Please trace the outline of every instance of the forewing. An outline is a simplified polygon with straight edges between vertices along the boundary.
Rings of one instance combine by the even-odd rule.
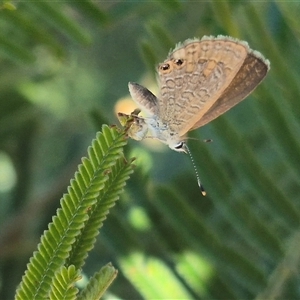
[[[136,103],[141,110],[146,112],[151,115],[156,115],[158,107],[157,106],[157,97],[146,88],[138,84],[133,82],[129,82],[128,86],[132,98]]]
[[[250,94],[259,84],[263,80],[267,73],[269,69],[269,61],[263,58],[263,57],[260,53],[255,51],[251,51],[247,56],[242,66],[232,82],[231,83],[219,98],[201,118],[194,125],[191,129],[192,130],[202,126],[208,123],[227,111],[231,108],[237,104]]]
[[[227,37],[220,36],[216,38],[205,37],[201,40],[188,40],[178,47],[172,52],[164,63],[160,64],[158,69],[160,85],[160,94],[158,98],[158,106],[159,118],[163,123],[168,124],[170,131],[182,136],[194,126],[209,110],[220,97],[233,80],[246,59],[249,49],[246,43]]]

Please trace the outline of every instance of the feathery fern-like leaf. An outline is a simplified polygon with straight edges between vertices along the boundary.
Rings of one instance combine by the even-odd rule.
[[[60,299],[71,300],[76,299],[76,296],[78,292],[78,290],[74,285],[76,281],[80,279],[80,274],[78,270],[76,270],[74,265],[72,265],[67,268],[64,266],[58,271],[56,273],[52,283],[49,299],[51,300]]]
[[[132,165],[128,163],[121,157],[117,162],[111,169],[110,173],[107,174],[109,178],[104,188],[100,192],[97,201],[96,205],[89,211],[89,218],[76,242],[73,246],[72,252],[67,262],[76,266],[76,268],[80,268],[83,266],[85,258],[87,257],[87,251],[92,250],[96,237],[99,233],[99,229],[102,225],[111,207],[114,206],[115,202],[119,197],[119,195],[123,188],[127,179],[132,172]]]
[[[72,245],[81,232],[85,222],[89,219],[89,214],[87,213],[95,203],[100,194],[100,190],[104,188],[106,182],[109,178],[110,169],[122,155],[122,148],[126,143],[124,133],[120,133],[114,128],[110,128],[105,125],[92,143],[92,147],[88,149],[89,158],[83,159],[75,175],[75,179],[71,180],[71,184],[66,195],[61,200],[61,206],[49,227],[44,233],[38,248],[31,259],[16,295],[16,299],[44,299],[49,292],[51,281],[55,273],[60,267],[64,265],[65,261],[70,255],[72,249]]]
[[[83,300],[100,299],[109,286],[115,278],[117,275],[118,271],[113,267],[111,263],[110,263],[105,266],[98,272],[96,272],[90,280],[88,284],[78,297],[78,300]]]

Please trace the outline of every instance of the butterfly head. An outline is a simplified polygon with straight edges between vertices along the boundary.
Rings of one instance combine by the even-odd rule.
[[[187,149],[187,145],[186,145],[185,141],[181,141],[174,143],[170,143],[168,144],[169,148],[175,151],[180,152],[188,153]]]

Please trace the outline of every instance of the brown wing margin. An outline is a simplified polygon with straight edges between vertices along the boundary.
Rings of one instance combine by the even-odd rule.
[[[250,94],[259,84],[263,79],[266,75],[269,69],[269,62],[261,57],[256,55],[252,52],[247,55],[247,56],[242,66],[231,83],[220,97],[208,111],[204,115],[190,130],[193,130],[202,126],[208,123],[216,118],[237,104]]]

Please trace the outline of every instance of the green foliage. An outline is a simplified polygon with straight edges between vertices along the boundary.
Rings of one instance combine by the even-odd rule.
[[[115,278],[117,275],[117,271],[111,264],[107,264],[109,265],[104,266],[99,272],[95,273],[91,279],[90,279],[89,283],[86,287],[81,293],[78,298],[78,300],[99,299],[101,298],[106,290]]]
[[[70,297],[75,290],[65,291],[63,287],[58,291],[59,282],[68,275],[70,281],[73,276],[77,277],[75,270],[79,270],[87,256],[87,252],[92,249],[96,236],[104,218],[108,214],[109,208],[113,206],[126,181],[131,170],[130,166],[124,159],[121,148],[126,144],[124,134],[119,133],[116,129],[103,126],[103,133],[99,133],[88,150],[88,158],[84,158],[69,186],[68,191],[61,200],[61,206],[49,227],[44,233],[38,246],[38,250],[31,259],[16,295],[16,299],[44,299],[49,292],[53,297],[59,293],[63,295],[62,299]],[[61,269],[73,265],[71,269]],[[51,280],[54,284],[51,289]],[[70,295],[61,293],[70,293]],[[73,260],[76,264],[74,267]],[[70,283],[65,282],[68,286]]]
[[[70,256],[67,261],[68,264],[74,264],[78,268],[82,267],[87,256],[87,252],[91,250],[96,240],[96,237],[99,233],[99,228],[101,228],[110,208],[115,205],[116,201],[119,197],[120,192],[124,186],[126,181],[129,177],[129,175],[132,171],[131,165],[126,163],[123,158],[117,161],[111,168],[106,175],[108,179],[104,187],[100,189],[99,194],[97,198],[97,203],[91,208],[89,208],[89,219],[85,223],[85,225],[80,234],[77,238],[76,245],[73,246],[72,252]]]
[[[118,277],[102,297],[106,299],[178,298],[199,299],[299,299],[299,223],[300,217],[299,194],[300,170],[299,166],[300,66],[299,54],[300,36],[300,5],[296,2],[204,1],[93,1],[65,2],[22,2],[6,1],[0,4],[0,209],[1,299],[11,299],[41,234],[51,222],[30,262],[19,291],[18,298],[51,297],[100,297],[118,271]],[[116,206],[111,210],[131,170],[131,164],[126,162],[122,153],[125,142],[116,130],[104,127],[103,136],[115,132],[117,136],[93,143],[61,204],[56,216],[51,220],[59,205],[57,201],[65,191],[82,154],[102,124],[117,122],[113,111],[131,112],[114,106],[128,96],[127,81],[136,81],[156,93],[155,66],[166,58],[170,48],[188,38],[219,34],[228,35],[247,41],[252,48],[261,52],[271,63],[271,69],[267,77],[251,96],[223,116],[191,134],[189,145],[208,197],[202,198],[191,163],[183,154],[176,153],[150,140],[139,143],[131,140],[125,148],[126,157],[136,157],[136,169]],[[79,276],[93,278],[78,296]],[[106,146],[118,137],[120,143],[114,151]],[[213,143],[201,143],[193,139],[212,139]],[[99,273],[100,267],[111,261],[115,268],[106,265]],[[93,111],[93,127],[90,116]]]
[[[76,294],[78,293],[78,289],[74,286],[75,282],[79,279],[79,271],[77,270],[76,269],[74,265],[71,265],[67,268],[64,266],[57,272],[53,278],[51,290],[49,297],[50,300],[59,299],[66,299],[70,300],[72,299],[76,299]]]

